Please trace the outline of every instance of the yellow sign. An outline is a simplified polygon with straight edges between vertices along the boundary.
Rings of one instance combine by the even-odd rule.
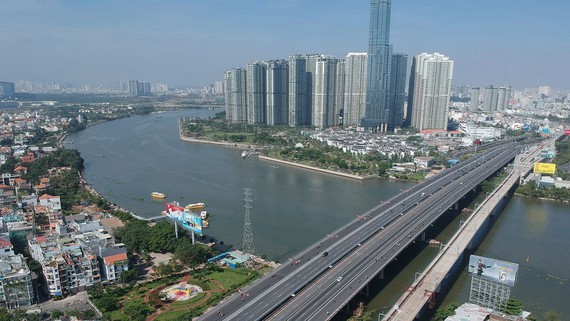
[[[535,173],[554,174],[556,171],[556,164],[544,163],[535,163],[534,166],[534,171]]]

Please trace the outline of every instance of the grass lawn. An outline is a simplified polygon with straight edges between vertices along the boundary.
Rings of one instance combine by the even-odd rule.
[[[219,282],[224,288],[229,289],[233,286],[239,286],[243,284],[248,280],[254,277],[253,272],[246,270],[239,269],[235,270],[231,269],[226,269],[222,272],[215,272],[209,275],[210,278]]]
[[[188,313],[188,312],[189,311],[186,310],[182,311],[178,311],[164,312],[159,315],[155,320],[156,321],[173,321],[184,320]]]
[[[105,315],[108,315],[110,320],[113,321],[129,321],[129,317],[121,311],[114,311],[107,314]]]

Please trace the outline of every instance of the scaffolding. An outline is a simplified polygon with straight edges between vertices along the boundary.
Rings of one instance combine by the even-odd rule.
[[[510,296],[510,285],[488,280],[483,277],[472,274],[471,277],[471,285],[469,303],[477,304],[477,305],[493,309],[498,310],[507,302]]]

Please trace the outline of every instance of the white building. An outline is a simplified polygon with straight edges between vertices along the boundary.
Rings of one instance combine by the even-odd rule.
[[[48,194],[43,194],[39,199],[40,205],[44,206],[50,210],[53,211],[61,211],[61,203],[60,196],[52,196]]]
[[[414,63],[415,69],[411,71],[414,78],[413,85],[412,126],[419,130],[430,129],[447,129],[447,115],[450,96],[454,62],[450,58],[438,53],[431,54],[423,53],[414,57]]]
[[[366,100],[367,61],[367,53],[350,53],[346,56],[345,63],[344,99],[344,112],[344,126],[359,127],[361,119],[365,118]]]

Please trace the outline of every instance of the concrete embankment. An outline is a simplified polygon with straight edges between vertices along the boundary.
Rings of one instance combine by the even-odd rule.
[[[314,167],[306,165],[296,163],[282,160],[268,157],[259,155],[259,159],[284,164],[301,168],[320,172],[335,175],[353,179],[364,180],[375,178],[378,176],[374,175],[362,176],[345,173],[328,170]]]

